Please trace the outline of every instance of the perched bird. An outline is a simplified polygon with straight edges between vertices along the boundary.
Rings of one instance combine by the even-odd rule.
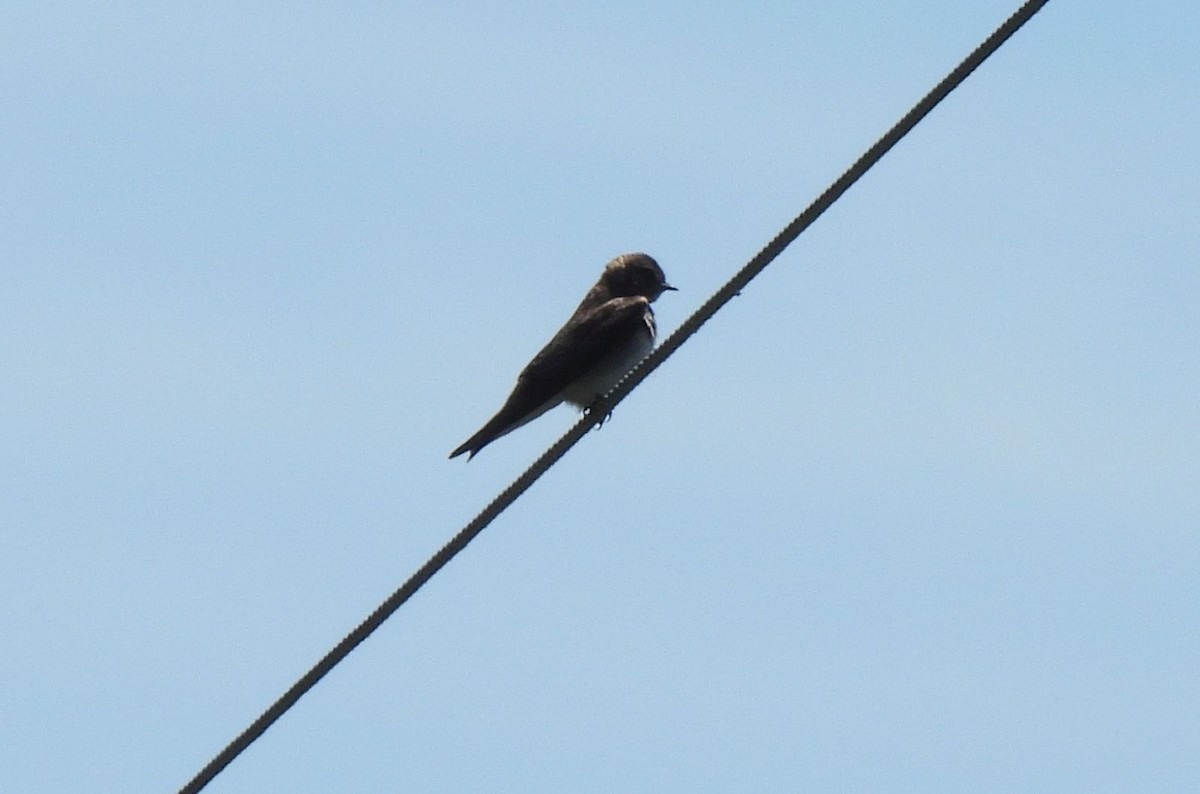
[[[585,409],[591,406],[652,350],[657,331],[651,305],[664,291],[676,289],[667,283],[663,271],[654,259],[644,253],[629,253],[617,257],[607,264],[598,282],[588,292],[573,314],[551,340],[519,374],[515,388],[497,414],[478,431],[450,454],[450,459],[468,452],[468,460],[489,443],[536,418],[564,401]]]

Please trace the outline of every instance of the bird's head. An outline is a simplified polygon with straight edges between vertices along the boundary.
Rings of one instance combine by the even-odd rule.
[[[667,283],[662,269],[654,259],[643,253],[629,253],[618,256],[607,264],[599,282],[608,290],[612,297],[644,296],[653,303],[663,292],[677,289]]]

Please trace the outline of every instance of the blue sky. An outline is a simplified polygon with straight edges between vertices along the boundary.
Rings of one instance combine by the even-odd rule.
[[[0,14],[0,214],[0,528],[2,791],[175,791],[575,420],[561,407],[465,463],[445,456],[495,411],[521,367],[568,315],[609,257],[635,249],[654,254],[678,288],[656,304],[660,331],[669,332],[1016,7],[985,0],[969,3],[395,5],[9,3]],[[1056,0],[1019,34],[492,527],[209,787],[209,791],[1179,791],[1200,788],[1200,355],[1200,153],[1200,6]]]

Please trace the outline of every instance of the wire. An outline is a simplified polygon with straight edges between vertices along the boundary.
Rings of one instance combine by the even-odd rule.
[[[957,66],[786,227],[596,405],[378,607],[185,785],[179,794],[196,794],[373,632],[566,453],[721,308],[738,293],[979,66],[1050,0],[1028,0]]]

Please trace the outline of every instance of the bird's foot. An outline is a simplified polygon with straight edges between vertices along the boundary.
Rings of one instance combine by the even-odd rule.
[[[595,426],[596,430],[600,428],[613,416],[613,409],[610,409],[599,419]],[[584,413],[590,416],[595,413],[597,405],[602,401],[598,399],[596,402],[584,409]]]

